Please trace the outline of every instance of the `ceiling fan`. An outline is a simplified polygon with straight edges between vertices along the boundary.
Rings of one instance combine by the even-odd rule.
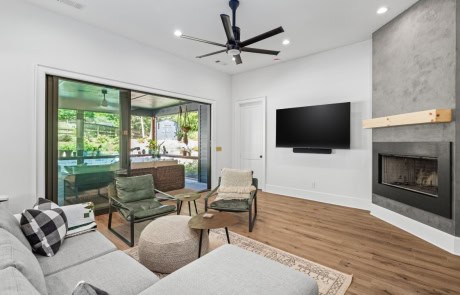
[[[240,28],[236,26],[236,11],[239,5],[239,0],[230,0],[229,5],[232,10],[232,15],[233,19],[232,24],[229,16],[225,14],[220,14],[227,39],[227,43],[225,44],[209,41],[181,34],[180,37],[186,39],[218,46],[220,47],[224,47],[225,49],[196,57],[198,58],[202,58],[225,52],[229,55],[232,55],[234,60],[237,65],[243,63],[240,54],[242,52],[247,52],[272,55],[278,55],[280,51],[276,51],[263,49],[251,48],[247,46],[260,41],[271,37],[283,32],[285,31],[281,26],[277,28],[254,37],[244,41],[240,41]]]

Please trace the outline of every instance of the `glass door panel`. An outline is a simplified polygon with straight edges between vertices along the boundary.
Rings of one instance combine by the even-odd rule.
[[[121,117],[120,104],[122,97],[120,89],[113,88],[77,81],[59,79],[58,86],[57,133],[57,195],[58,205],[67,205],[85,202],[93,202],[98,210],[108,209],[108,201],[106,188],[120,169],[120,160],[121,134],[120,127]]]

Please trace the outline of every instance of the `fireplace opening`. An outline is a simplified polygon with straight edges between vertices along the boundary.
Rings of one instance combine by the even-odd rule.
[[[437,158],[390,155],[382,155],[381,168],[381,182],[382,184],[420,193],[433,197],[438,197],[438,162]]]

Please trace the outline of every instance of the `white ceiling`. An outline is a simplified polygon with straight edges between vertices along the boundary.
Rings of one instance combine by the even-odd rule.
[[[227,54],[223,53],[202,59],[196,59],[195,56],[217,51],[222,48],[175,37],[172,33],[179,28],[184,34],[224,44],[226,39],[219,14],[224,13],[231,15],[227,0],[138,0],[134,1],[122,0],[27,0],[27,1],[56,12],[105,29],[185,58],[231,74],[238,73],[309,55],[318,52],[370,39],[371,34],[418,0],[251,0],[240,0],[240,6],[237,12],[237,24],[241,29],[241,41],[282,25],[286,32],[252,45],[251,47],[282,51],[278,56],[281,61],[275,61],[272,56],[252,53],[242,53],[243,64],[236,66]],[[385,15],[377,15],[376,10],[382,6],[390,7]],[[76,2],[83,5],[83,9],[77,9],[63,3]],[[292,41],[290,45],[284,46],[280,43],[286,38]],[[217,65],[216,60],[222,61]]]

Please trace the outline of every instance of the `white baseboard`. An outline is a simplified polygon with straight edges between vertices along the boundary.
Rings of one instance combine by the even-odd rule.
[[[454,236],[429,226],[397,213],[374,204],[371,204],[371,215],[391,224],[408,232],[430,243],[455,255],[460,255],[460,237],[456,237]]]
[[[265,188],[267,192],[276,194],[305,199],[331,204],[348,207],[366,210],[370,210],[371,200],[370,196],[368,200],[344,195],[338,195],[321,192],[299,189],[281,186],[266,184]]]

